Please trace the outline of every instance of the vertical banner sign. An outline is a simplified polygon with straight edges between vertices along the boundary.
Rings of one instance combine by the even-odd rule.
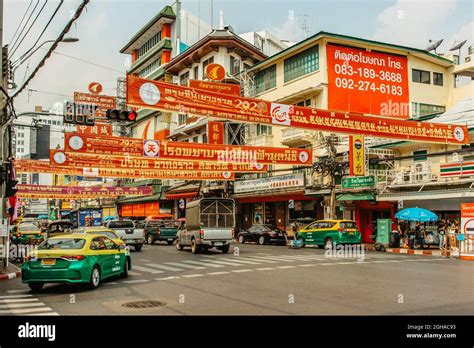
[[[387,116],[402,119],[408,119],[410,109],[408,85],[408,70],[406,57],[378,52],[370,52],[360,49],[335,45],[327,45],[328,75],[328,108],[332,110]]]
[[[224,122],[209,121],[207,125],[208,141],[209,144],[224,144]]]
[[[350,176],[365,176],[365,143],[363,135],[349,135],[349,144]]]

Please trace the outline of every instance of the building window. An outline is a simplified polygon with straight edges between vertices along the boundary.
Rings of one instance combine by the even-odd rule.
[[[18,134],[18,138],[24,138],[24,133],[19,132]]]
[[[258,72],[255,76],[255,82],[256,94],[258,94],[269,89],[276,87],[276,65],[274,65],[270,67]]]
[[[433,75],[433,83],[434,85],[443,86],[443,75],[442,73],[438,73],[434,72]]]
[[[199,80],[198,71],[199,71],[199,67],[197,66],[195,67],[194,68],[194,73],[193,75],[195,80]]]
[[[231,75],[234,75],[240,73],[240,59],[233,57],[235,56],[230,56],[230,69]]]
[[[266,135],[271,135],[272,133],[272,127],[270,126],[265,125],[257,124],[256,130],[257,136]]]
[[[180,125],[185,124],[188,118],[188,115],[186,114],[178,114],[178,125]]]
[[[319,45],[316,45],[285,60],[284,63],[284,82],[288,82],[293,80],[299,77],[315,71],[319,69]]]
[[[180,77],[180,85],[182,86],[186,86],[188,85],[189,77],[189,72],[187,72],[183,74]]]
[[[161,31],[160,31],[154,35],[144,44],[136,51],[137,53],[136,57],[137,59],[145,54],[150,50],[157,44],[161,41]]]
[[[211,57],[204,61],[203,60],[202,67],[203,71],[202,72],[202,79],[205,79],[206,77],[206,67],[211,64],[214,63],[214,57]]]
[[[202,142],[204,143],[208,143],[208,141],[207,134],[203,134],[202,137]]]
[[[311,107],[311,99],[306,99],[308,100],[299,101],[301,102],[296,103],[296,106],[309,107]]]
[[[138,76],[141,77],[145,77],[151,74],[151,73],[162,65],[161,62],[161,54],[159,54],[158,57],[149,64],[138,73]]]
[[[430,72],[428,71],[413,69],[412,70],[412,78],[413,82],[423,83],[426,84],[430,84]]]
[[[425,161],[429,158],[425,155],[427,155],[427,150],[422,150],[418,151],[414,151],[412,155],[417,157],[414,157],[414,161]]]
[[[193,137],[193,141],[194,143],[198,143],[199,142],[199,138],[200,137],[197,136]]]
[[[412,103],[412,118],[416,118],[422,116],[434,114],[442,113],[447,109],[443,106],[427,104],[419,103]]]

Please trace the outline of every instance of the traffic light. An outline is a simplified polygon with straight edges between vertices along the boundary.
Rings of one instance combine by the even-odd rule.
[[[135,121],[137,118],[137,114],[135,111],[121,110],[112,109],[108,109],[106,113],[106,116],[108,120],[115,121]]]

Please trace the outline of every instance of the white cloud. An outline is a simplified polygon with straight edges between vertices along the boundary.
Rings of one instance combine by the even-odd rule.
[[[445,45],[441,46],[447,51],[452,47],[456,40],[458,42],[462,41],[467,40],[467,43],[462,47],[461,52],[461,58],[465,57],[467,53],[467,46],[474,44],[474,21],[471,21],[460,28],[456,33],[452,35],[449,39],[445,40]]]
[[[296,17],[292,17],[294,18],[289,18],[284,22],[282,26],[278,27],[270,27],[269,31],[281,40],[286,40],[296,42],[301,40],[305,38],[305,34],[301,26]]]
[[[444,34],[442,30],[448,19],[454,12],[457,6],[457,0],[445,0],[441,1],[423,0],[398,0],[394,5],[386,8],[378,15],[376,32],[373,37],[374,40],[389,42],[424,49],[429,44],[428,40],[442,38]]]

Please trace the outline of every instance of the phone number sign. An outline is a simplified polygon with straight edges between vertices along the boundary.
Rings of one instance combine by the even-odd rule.
[[[409,101],[407,57],[375,52],[369,52],[361,49],[332,45],[326,45],[328,68],[328,109],[352,112],[388,116],[403,119],[409,118],[410,105]]]

